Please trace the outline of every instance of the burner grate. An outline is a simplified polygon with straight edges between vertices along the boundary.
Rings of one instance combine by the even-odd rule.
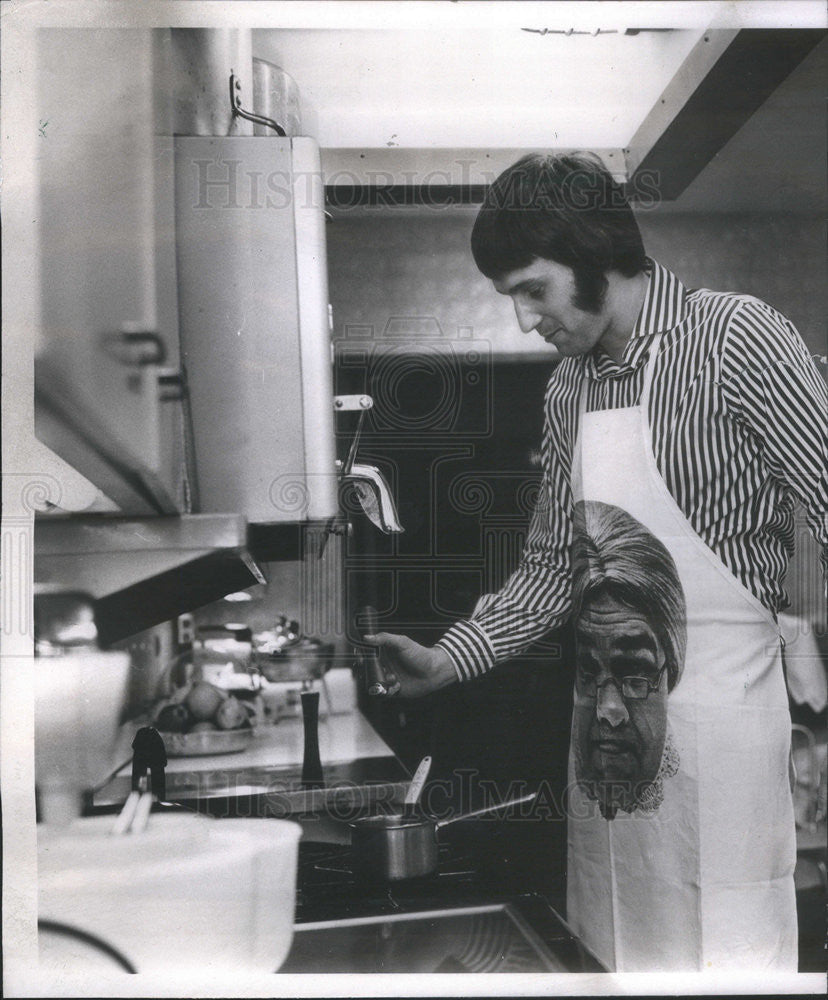
[[[437,871],[429,875],[391,883],[368,883],[354,873],[353,857],[350,846],[302,842],[300,846],[296,916],[297,922],[333,919],[344,916],[385,913],[444,905],[448,900],[454,903],[478,897],[479,873],[468,856],[458,854],[445,845],[440,846]]]

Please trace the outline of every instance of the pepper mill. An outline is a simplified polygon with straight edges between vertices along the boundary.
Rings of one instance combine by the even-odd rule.
[[[396,677],[386,672],[381,662],[379,650],[375,647],[366,644],[361,654],[366,688],[369,695],[374,696],[393,695],[399,690],[400,684]],[[362,635],[372,634],[377,631],[377,612],[373,607],[367,606],[359,614],[363,622]]]
[[[319,749],[318,726],[319,702],[319,691],[302,691],[301,696],[304,730],[304,746],[303,763],[301,780],[303,788],[308,789],[325,787]]]

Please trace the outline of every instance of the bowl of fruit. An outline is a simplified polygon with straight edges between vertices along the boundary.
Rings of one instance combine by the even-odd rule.
[[[238,752],[247,748],[253,740],[255,715],[251,706],[227,691],[206,681],[201,680],[178,690],[155,706],[152,723],[162,735],[168,756],[198,756]]]

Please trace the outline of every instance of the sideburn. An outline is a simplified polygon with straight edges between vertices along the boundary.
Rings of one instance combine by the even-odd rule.
[[[582,311],[593,314],[599,314],[604,304],[608,283],[604,270],[579,266],[575,266],[573,270],[575,285],[575,294],[573,300],[573,305]]]

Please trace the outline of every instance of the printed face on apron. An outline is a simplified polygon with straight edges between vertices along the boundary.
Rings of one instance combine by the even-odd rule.
[[[790,722],[776,622],[700,537],[667,488],[653,453],[648,405],[661,341],[656,337],[650,350],[638,405],[587,412],[587,378],[579,400],[580,418],[571,471],[573,504],[573,622],[576,633],[576,684],[569,763],[567,921],[606,966],[619,972],[745,969],[796,969],[795,835],[788,774]]]
[[[639,808],[658,807],[654,787],[663,776],[669,759],[670,773],[675,773],[675,757],[667,743],[667,700],[682,673],[686,639],[686,614],[683,590],[672,558],[664,545],[630,514],[618,507],[594,501],[579,501],[574,511],[573,571],[574,624],[576,643],[576,676],[573,727],[575,777],[588,796],[597,801],[605,818],[613,818],[619,809],[629,813]]]

